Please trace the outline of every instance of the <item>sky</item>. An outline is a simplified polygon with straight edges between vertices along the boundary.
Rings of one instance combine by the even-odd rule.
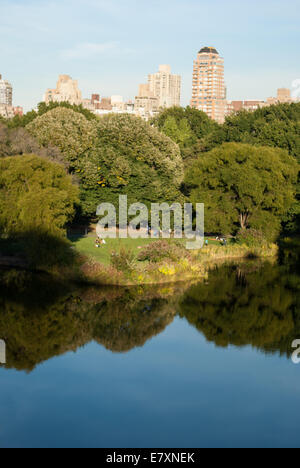
[[[47,88],[55,88],[59,74],[67,74],[78,80],[84,97],[88,97],[93,93],[98,93],[102,96],[123,95],[125,99],[134,98],[139,84],[147,82],[147,74],[157,72],[159,64],[170,64],[174,73],[182,75],[182,105],[187,105],[191,99],[193,61],[202,46],[214,46],[225,60],[225,77],[229,99],[264,99],[275,95],[278,87],[291,87],[293,81],[300,78],[300,0],[48,0],[0,0],[0,74],[12,83],[14,90],[14,105],[23,105],[26,111],[36,106]]]

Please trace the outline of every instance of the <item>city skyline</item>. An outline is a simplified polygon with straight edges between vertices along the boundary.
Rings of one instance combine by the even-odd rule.
[[[125,99],[134,98],[138,84],[144,82],[144,77],[160,63],[170,63],[174,74],[182,75],[182,105],[187,105],[191,98],[192,64],[198,50],[205,45],[214,46],[225,60],[225,79],[229,100],[250,99],[265,99],[279,87],[289,88],[294,80],[300,78],[298,45],[299,41],[299,0],[288,0],[283,10],[281,2],[274,0],[261,3],[257,1],[246,1],[241,5],[235,0],[224,1],[214,0],[210,2],[190,0],[143,3],[132,0],[125,3],[118,0],[57,1],[15,0],[4,0],[0,5],[1,72],[12,83],[14,90],[14,104],[23,104],[26,111],[42,100],[43,93],[60,74],[74,76],[80,82],[84,97],[98,91],[103,96],[122,94]],[[72,22],[66,20],[72,11]]]

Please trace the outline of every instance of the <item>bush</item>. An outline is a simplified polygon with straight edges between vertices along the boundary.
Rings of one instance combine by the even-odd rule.
[[[136,259],[134,254],[132,250],[128,250],[123,247],[123,248],[120,249],[120,252],[115,252],[117,251],[112,252],[111,257],[111,265],[119,271],[120,271],[126,274],[129,274],[135,270],[136,263]]]
[[[161,240],[152,243],[143,248],[138,256],[138,261],[148,261],[151,263],[159,263],[166,259],[171,261],[176,262],[184,258],[189,258],[189,254],[183,245],[179,242],[173,241],[174,242],[169,242],[165,240]]]
[[[241,229],[238,234],[237,237],[237,243],[241,245],[245,245],[249,247],[253,247],[266,245],[267,243],[266,239],[264,235],[261,231],[253,229]]]

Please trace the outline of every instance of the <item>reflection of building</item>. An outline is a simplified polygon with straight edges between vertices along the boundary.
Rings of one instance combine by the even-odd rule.
[[[194,63],[193,74],[193,85],[191,107],[204,111],[208,116],[220,123],[224,122],[226,103],[226,91],[224,79],[224,59],[220,57],[220,56],[216,49],[212,47],[205,47],[200,50]]]
[[[148,81],[150,92],[158,99],[159,103],[159,107],[168,108],[174,106],[180,106],[181,92],[181,76],[171,74],[171,67],[168,65],[160,65],[158,73],[148,75]]]

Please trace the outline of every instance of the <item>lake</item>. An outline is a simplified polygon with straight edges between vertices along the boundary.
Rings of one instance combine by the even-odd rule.
[[[17,271],[2,271],[0,285],[0,360],[5,361],[0,367],[0,447],[85,447],[126,448],[265,447],[300,447],[300,366],[293,363],[293,341],[300,338],[300,276],[298,259],[289,251],[278,264],[257,261],[220,266],[212,271],[205,282],[148,288],[83,288],[57,283],[47,275],[39,276]]]

